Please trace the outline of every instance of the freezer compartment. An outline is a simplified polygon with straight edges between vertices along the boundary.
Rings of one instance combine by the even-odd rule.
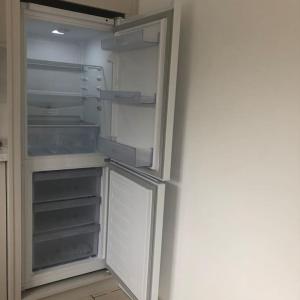
[[[100,203],[100,199],[95,197],[87,198],[54,202],[46,203],[35,204],[33,210],[34,214],[33,225],[33,230],[34,234],[40,233],[44,233],[49,231],[66,229],[70,228],[98,223],[99,221]]]
[[[33,174],[33,203],[37,203],[46,202],[68,200],[80,198],[99,197],[101,184],[101,174],[100,169],[94,168],[96,169],[83,169],[43,172],[37,172]]]
[[[28,153],[30,156],[45,155],[71,154],[78,153],[93,153],[97,151],[97,139],[99,132],[99,127],[95,126],[81,125],[68,126],[54,125],[32,125],[28,127]]]
[[[55,266],[87,258],[92,257],[97,255],[98,251],[99,234],[100,226],[98,225],[92,225],[90,226],[80,227],[65,231],[59,231],[51,233],[35,235],[33,241],[33,271]]]
[[[105,138],[99,138],[99,150],[106,155],[115,160],[128,165],[136,167],[151,167],[152,163],[153,149],[151,148],[147,149],[141,148],[137,148],[119,143]]]
[[[156,96],[143,96],[141,92],[129,91],[121,91],[105,90],[101,90],[100,95],[100,99],[102,100],[109,101],[122,104],[130,104],[134,105],[151,104],[155,104],[156,100]]]
[[[121,35],[116,35],[112,38],[104,39],[101,42],[101,46],[103,50],[116,51],[128,51],[142,49],[159,45],[158,38],[158,34],[154,35],[153,34],[153,33],[149,35],[149,32],[144,32],[146,31],[142,29],[133,32],[129,32]]]

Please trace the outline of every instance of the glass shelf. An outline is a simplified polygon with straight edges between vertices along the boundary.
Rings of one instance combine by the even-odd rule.
[[[114,38],[103,39],[101,42],[101,46],[103,50],[114,51],[126,51],[142,49],[151,47],[156,46],[158,46],[159,42],[158,41],[150,40],[145,39],[144,33],[143,29],[138,31],[132,32],[112,37]]]
[[[57,108],[77,106],[81,106],[83,103],[83,98],[81,94],[80,93],[64,92],[45,91],[41,90],[28,90],[27,95],[28,100],[27,100],[29,105],[32,106],[43,108]]]
[[[138,148],[122,144],[111,140],[106,138],[99,138],[99,142],[98,144],[99,150],[114,160],[119,161],[131,166],[138,167],[150,167],[152,164],[153,148],[146,149],[142,148]]]
[[[103,90],[101,90],[100,94],[100,98],[101,100],[110,101],[117,103],[124,104],[131,104],[135,105],[144,104],[155,104],[156,100],[156,96],[144,96],[140,93],[142,92],[123,91]]]
[[[30,68],[46,69],[57,70],[61,70],[78,72],[82,72],[86,67],[90,67],[100,70],[98,71],[102,70],[102,66],[89,65],[72,63],[60,62],[56,61],[52,61],[33,59],[28,59],[27,62],[27,66]]]
[[[100,96],[93,95],[89,95],[85,96],[80,93],[68,92],[58,92],[54,91],[36,90],[28,90],[27,95],[27,100],[29,105],[31,106],[50,109],[53,108],[57,108],[70,107],[79,106],[83,105],[84,101],[91,99],[98,99]]]
[[[99,126],[93,123],[88,122],[84,121],[79,117],[81,116],[65,115],[33,115],[28,115],[28,126],[31,127],[99,127]]]

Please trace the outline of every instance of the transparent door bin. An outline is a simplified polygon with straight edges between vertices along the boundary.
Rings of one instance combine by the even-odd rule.
[[[68,263],[87,258],[96,256],[98,252],[99,232],[100,228],[98,224],[89,226],[81,227],[65,231],[60,231],[49,234],[43,234],[35,235],[33,239],[33,271],[37,271],[46,268]]]
[[[142,49],[159,45],[158,39],[158,35],[149,37],[145,32],[144,30],[140,30],[132,32],[131,32],[120,35],[117,35],[112,38],[104,39],[101,42],[101,46],[103,50],[114,51],[126,51]]]
[[[123,91],[103,90],[101,90],[100,95],[100,99],[102,100],[109,101],[122,104],[133,104],[137,105],[142,104],[155,104],[156,100],[156,96],[143,96],[141,92]]]
[[[70,154],[81,153],[93,153],[97,151],[97,139],[99,131],[99,127],[93,126],[63,126],[59,125],[43,126],[36,125],[28,127],[28,155],[32,156],[41,155],[39,156],[48,155]]]
[[[137,148],[122,144],[119,143],[106,138],[99,138],[99,150],[114,160],[124,163],[131,166],[138,167],[151,167],[152,163],[153,150],[152,148],[148,149],[141,148]]]

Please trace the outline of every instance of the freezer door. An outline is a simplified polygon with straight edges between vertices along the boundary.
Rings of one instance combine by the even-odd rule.
[[[179,39],[179,13],[177,9],[173,9],[156,14],[125,21],[116,26],[114,36],[101,41],[102,50],[111,52],[112,76],[112,89],[100,90],[100,97],[104,110],[107,109],[106,118],[111,120],[110,130],[102,130],[100,135],[99,150],[114,161],[124,164],[141,173],[145,173],[159,179],[168,180],[170,176],[170,168],[173,128],[177,67]]]
[[[110,166],[109,171],[108,208],[107,237],[107,241],[106,262],[108,267],[118,280],[123,288],[133,299],[140,300],[158,300],[158,294],[160,263],[162,234],[165,185],[145,178],[137,175],[131,172],[116,166]]]

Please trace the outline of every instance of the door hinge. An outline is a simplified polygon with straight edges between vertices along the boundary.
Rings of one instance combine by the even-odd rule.
[[[105,157],[104,162],[108,163],[112,161],[111,160],[110,158],[106,158]]]
[[[114,20],[114,25],[115,27],[121,25],[124,20],[124,18],[122,17],[115,17]]]

